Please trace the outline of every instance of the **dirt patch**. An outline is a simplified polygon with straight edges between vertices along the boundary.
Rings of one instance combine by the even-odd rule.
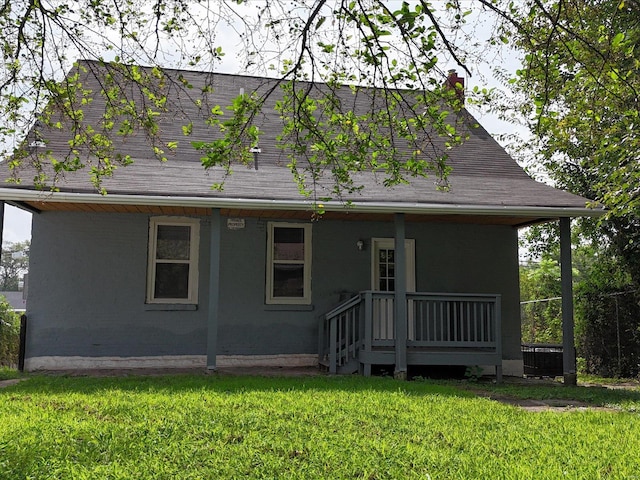
[[[522,398],[495,392],[484,390],[481,388],[464,388],[468,391],[479,397],[520,408],[529,412],[542,412],[546,411],[563,412],[569,412],[585,410],[594,410],[612,412],[620,411],[614,408],[596,405],[578,400],[563,398],[546,398],[542,400],[538,400],[530,398]],[[530,382],[526,379],[518,379],[509,383],[520,383],[524,385],[528,383],[539,384],[555,385],[562,389],[561,384],[548,380],[541,380]]]
[[[497,402],[518,407],[524,410],[534,412],[548,411],[563,412],[590,410],[617,412],[621,410],[615,408],[598,405],[580,400],[563,398],[554,398],[552,393],[550,393],[551,398],[541,399],[522,398],[515,396],[483,389],[481,382],[473,386],[465,387],[466,390],[480,397],[486,398]],[[512,385],[531,386],[535,387],[537,386],[549,388],[553,391],[553,388],[564,389],[563,384],[555,379],[547,378],[515,377],[505,377],[503,382]],[[585,384],[583,383],[579,386],[587,386],[616,389],[633,389],[638,387],[638,383],[618,383],[614,385],[605,385]]]
[[[590,410],[607,411],[616,412],[616,409],[609,407],[604,407],[587,403],[579,400],[568,399],[552,398],[541,400],[521,398],[480,390],[469,390],[473,393],[480,397],[486,398],[490,400],[509,405],[515,406],[527,411],[536,412],[549,411],[562,412]]]
[[[5,388],[16,384],[25,379],[21,378],[18,378],[16,379],[12,379],[4,380],[0,381],[0,388]]]
[[[581,383],[580,386],[591,387],[605,388],[613,390],[635,390],[640,389],[640,383],[633,381],[628,382],[623,382],[612,384],[587,383]]]

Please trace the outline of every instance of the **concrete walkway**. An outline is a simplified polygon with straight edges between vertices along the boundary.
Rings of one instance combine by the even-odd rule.
[[[18,378],[16,379],[12,379],[4,380],[0,381],[0,388],[5,388],[16,384],[26,379],[27,378]]]

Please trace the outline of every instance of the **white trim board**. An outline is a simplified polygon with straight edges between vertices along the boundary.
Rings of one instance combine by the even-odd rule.
[[[114,369],[191,368],[206,368],[206,355],[178,355],[174,356],[108,357],[58,356],[51,356],[31,357],[25,359],[25,370],[30,371],[46,370],[61,371],[78,369],[85,370]],[[318,354],[282,354],[280,355],[225,355],[217,356],[216,362],[218,367],[295,367],[318,366]]]
[[[50,370],[48,371],[119,369],[186,368],[206,368],[206,355],[181,355],[177,356],[112,357],[51,356],[33,357],[25,359],[25,370],[29,371]],[[217,368],[235,367],[313,367],[318,366],[318,358],[316,354],[283,354],[279,355],[223,355],[217,356]],[[523,376],[523,360],[503,360],[503,375],[521,377]],[[491,373],[495,366],[482,366],[484,372]]]

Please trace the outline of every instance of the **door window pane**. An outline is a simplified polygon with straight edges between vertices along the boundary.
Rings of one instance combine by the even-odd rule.
[[[381,248],[379,251],[379,263],[378,267],[379,279],[379,285],[378,287],[380,291],[394,291],[395,264],[394,266],[394,250]]]
[[[381,279],[386,277],[387,275],[387,269],[385,264],[381,263],[379,265],[379,278]]]

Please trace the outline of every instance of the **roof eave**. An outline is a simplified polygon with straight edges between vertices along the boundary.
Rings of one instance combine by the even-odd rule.
[[[159,196],[120,194],[76,193],[68,192],[38,192],[31,190],[12,188],[0,188],[0,200],[18,202],[88,203],[102,205],[123,205],[168,206],[268,210],[312,210],[313,202],[305,199],[294,200],[204,197],[172,196]],[[377,202],[373,201],[363,202],[353,201],[347,205],[340,201],[319,202],[323,211],[351,211],[365,213],[397,213],[439,215],[515,216],[533,218],[588,217],[598,217],[604,215],[606,211],[602,208],[595,208],[571,206],[530,206],[447,204],[409,202]]]

